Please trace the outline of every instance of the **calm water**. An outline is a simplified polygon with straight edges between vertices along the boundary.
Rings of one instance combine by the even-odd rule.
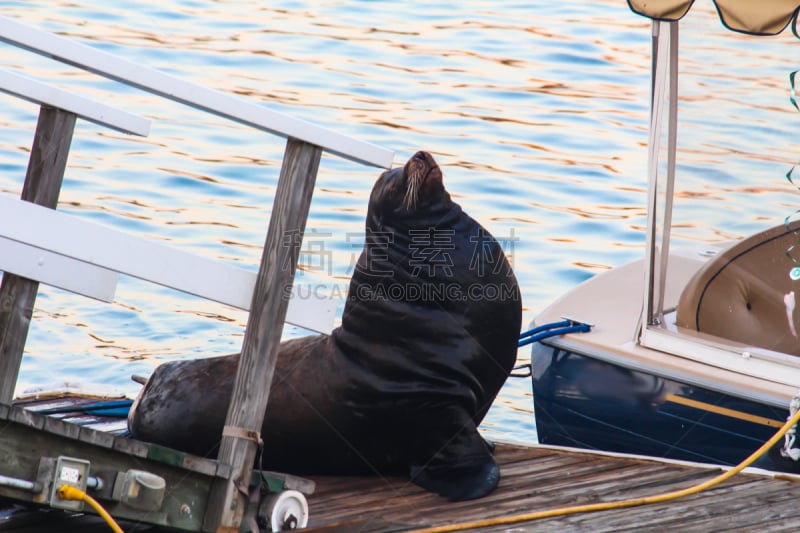
[[[413,1],[281,2],[188,0],[52,1],[4,1],[4,14],[210,87],[251,98],[274,109],[395,150],[398,165],[419,148],[434,153],[445,171],[446,185],[462,206],[505,244],[522,287],[525,325],[549,303],[584,279],[642,255],[643,239],[651,24],[630,12],[623,0],[542,2],[466,1],[457,4]],[[80,121],[75,133],[60,208],[87,219],[167,241],[186,250],[256,268],[272,202],[284,141],[101,79],[7,45],[0,45],[0,63],[6,67],[153,118],[152,135],[139,140]],[[797,191],[782,178],[799,152],[793,127],[798,117],[789,104],[788,76],[800,45],[789,35],[753,41],[723,30],[708,2],[699,2],[683,33],[682,130],[683,174],[679,194],[687,209],[678,221],[680,239],[718,239],[740,236],[795,210]],[[18,388],[64,381],[106,385],[136,393],[130,374],[149,374],[161,361],[238,352],[246,319],[245,313],[124,278],[114,304],[102,304],[46,287],[40,291]],[[298,280],[344,294],[360,246],[368,193],[379,171],[325,155],[311,211],[303,271]],[[38,109],[33,105],[0,95],[0,191],[20,194]],[[508,439],[535,440],[529,380],[510,380],[485,423],[485,430]]]

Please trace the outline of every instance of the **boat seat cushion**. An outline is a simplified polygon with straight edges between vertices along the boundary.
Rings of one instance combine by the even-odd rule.
[[[706,263],[694,276],[683,290],[678,303],[676,320],[678,326],[738,342],[747,345],[800,356],[800,324],[792,303],[795,289],[800,287],[800,281],[792,281],[789,275],[795,264],[787,254],[789,248],[796,245],[795,255],[800,261],[800,222],[789,226],[781,225],[756,234],[737,243]]]

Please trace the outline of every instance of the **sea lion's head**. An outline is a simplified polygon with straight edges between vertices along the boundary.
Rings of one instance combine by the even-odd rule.
[[[443,202],[449,204],[449,196],[444,188],[442,178],[442,171],[429,152],[419,151],[402,167],[398,167],[384,172],[379,178],[373,188],[370,200],[370,209],[380,218],[395,216],[401,218],[405,215],[419,212]]]

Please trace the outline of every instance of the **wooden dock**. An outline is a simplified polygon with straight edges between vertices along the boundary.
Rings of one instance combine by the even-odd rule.
[[[715,467],[547,447],[498,444],[495,454],[501,467],[502,477],[498,490],[479,500],[454,503],[420,489],[404,478],[352,477],[311,477],[317,488],[309,497],[310,517],[308,531],[335,533],[408,531],[434,526],[505,517],[577,505],[645,497],[687,488],[719,475],[723,470]],[[748,470],[702,493],[664,503],[480,528],[479,531],[630,531],[635,530],[697,532],[718,531],[796,531],[800,524],[800,507],[794,498],[800,494],[800,475],[772,475],[756,470]],[[52,531],[98,533],[110,530],[97,516],[40,508],[24,507],[10,501],[0,502],[0,530],[21,533]],[[51,414],[65,422],[115,433],[124,431],[124,419],[76,412]],[[87,399],[57,397],[19,402],[27,408],[39,412],[61,406],[86,404]],[[127,533],[138,531],[159,533],[169,530],[124,520],[119,523]]]
[[[400,531],[515,515],[591,503],[623,500],[654,495],[686,488],[714,477],[722,472],[719,468],[599,454],[545,447],[527,447],[499,444],[495,452],[503,474],[498,489],[487,497],[476,501],[452,503],[420,490],[403,479],[315,478],[317,489],[310,501],[312,531],[339,532],[373,532]],[[608,511],[602,511],[478,529],[482,531],[589,531],[593,532],[638,530],[694,532],[723,531],[797,531],[800,526],[800,506],[795,499],[800,493],[800,477],[744,472],[703,493],[665,503]]]

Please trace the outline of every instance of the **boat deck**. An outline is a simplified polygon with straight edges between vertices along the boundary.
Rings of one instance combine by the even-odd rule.
[[[497,490],[485,498],[473,501],[452,503],[420,489],[402,478],[334,477],[311,477],[316,483],[316,492],[309,497],[310,515],[309,532],[375,532],[404,531],[476,520],[500,518],[570,506],[645,497],[686,488],[715,477],[722,471],[714,467],[538,446],[524,446],[497,444],[496,457],[501,467],[502,479]],[[800,506],[794,498],[800,494],[800,476],[770,475],[757,471],[746,471],[704,492],[669,502],[629,508],[571,515],[482,528],[481,531],[622,531],[639,530],[696,532],[717,531],[796,531],[800,522]],[[9,502],[0,502],[0,530],[21,533],[51,531],[101,533],[110,529],[96,516],[68,514],[62,511],[24,508]],[[121,421],[99,421],[89,416],[61,413],[57,416],[80,423],[106,424],[117,429]],[[127,522],[119,522],[126,532],[145,531],[154,533],[166,530]],[[36,410],[52,405],[54,399],[29,404]]]

